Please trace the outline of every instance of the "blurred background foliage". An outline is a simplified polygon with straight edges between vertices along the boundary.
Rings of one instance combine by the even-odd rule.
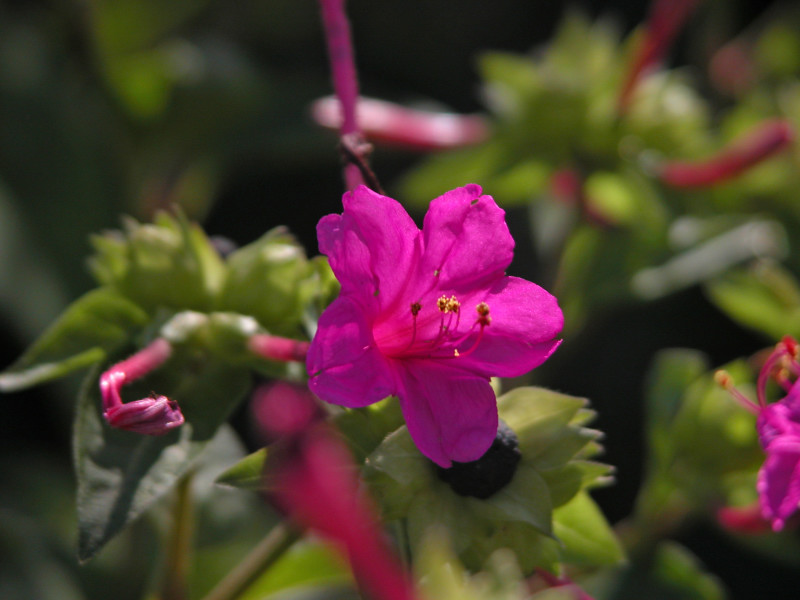
[[[685,496],[686,481],[649,480],[637,502],[647,455],[653,476],[666,462],[678,460],[683,478],[698,478],[691,451],[677,446],[666,459],[659,438],[708,439],[729,434],[692,415],[725,410],[698,379],[708,369],[751,354],[787,333],[800,335],[798,174],[796,149],[769,161],[735,181],[712,189],[676,191],[647,176],[645,148],[667,158],[703,158],[770,116],[800,125],[800,13],[791,3],[709,0],[694,14],[669,56],[678,69],[660,82],[676,113],[663,112],[663,104],[640,104],[620,131],[610,116],[630,42],[622,41],[648,14],[645,1],[538,3],[521,0],[411,0],[402,2],[349,1],[363,93],[413,105],[491,112],[496,133],[486,144],[422,162],[417,154],[377,147],[372,164],[389,192],[420,211],[432,196],[475,179],[507,209],[518,252],[511,270],[561,293],[568,317],[567,342],[537,376],[537,383],[590,399],[606,436],[604,461],[617,466],[617,484],[595,495],[612,522],[633,513],[652,519],[648,507],[666,488],[688,503],[709,501]],[[321,215],[338,210],[341,186],[334,136],[310,123],[308,104],[331,90],[315,1],[282,0],[223,2],[212,0],[6,0],[0,3],[0,324],[3,366],[12,362],[70,301],[89,289],[89,234],[119,227],[122,213],[148,222],[158,209],[177,204],[211,234],[245,245],[279,224],[288,226],[313,256],[316,251],[315,223]],[[4,398],[4,417],[0,424],[0,598],[60,598],[141,598],[156,574],[163,514],[140,520],[84,567],[75,561],[74,483],[68,454],[77,378]],[[275,518],[255,497],[211,485],[223,464],[209,464],[195,477],[201,518],[191,592],[197,598],[233,566]],[[677,537],[722,582],[731,598],[769,597],[800,586],[800,575],[773,557],[792,553],[735,542],[708,520],[696,519],[682,526]],[[638,292],[631,280],[692,250],[703,251],[703,242],[752,222],[763,225],[773,248],[768,261],[725,260],[712,271]],[[686,597],[671,572],[681,571],[698,598],[716,598],[717,579],[708,579],[683,547],[660,546],[645,569],[624,571],[596,583],[597,589],[664,590],[661,598]],[[547,181],[577,155],[593,207],[611,229],[580,220],[570,235],[547,246],[546,225],[559,218]],[[314,574],[346,586],[348,580],[337,561],[314,543],[295,549],[252,595],[258,597]],[[645,409],[660,392],[658,375],[671,368],[684,373],[689,397],[681,413],[658,419]],[[239,436],[222,435],[218,456],[238,457],[256,445],[246,409],[233,417]],[[491,92],[499,85],[519,95],[523,118]],[[752,477],[755,462],[744,450],[733,476]],[[724,46],[749,58],[733,70],[724,68]],[[694,348],[702,354],[664,355],[648,374],[657,352],[672,347]],[[554,38],[560,51],[529,51]],[[797,534],[787,533],[779,548],[795,548]],[[619,154],[633,133],[643,145]],[[720,479],[732,475],[713,463]]]

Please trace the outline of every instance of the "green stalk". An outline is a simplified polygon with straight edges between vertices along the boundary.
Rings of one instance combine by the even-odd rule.
[[[194,509],[191,496],[193,474],[189,473],[181,479],[177,487],[173,515],[173,525],[168,542],[161,596],[162,600],[184,600],[188,599],[187,586],[187,581],[190,565],[190,556],[192,543],[194,516]]]
[[[234,600],[247,590],[258,577],[270,567],[302,536],[301,532],[285,523],[280,523],[272,529],[268,535],[253,549],[247,557],[222,580],[203,600]]]

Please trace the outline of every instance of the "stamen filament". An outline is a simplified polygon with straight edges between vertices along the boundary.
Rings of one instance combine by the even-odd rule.
[[[744,408],[750,412],[757,415],[761,412],[762,407],[753,402],[734,386],[732,379],[726,371],[722,370],[717,370],[714,376],[716,383],[731,394],[742,406]]]

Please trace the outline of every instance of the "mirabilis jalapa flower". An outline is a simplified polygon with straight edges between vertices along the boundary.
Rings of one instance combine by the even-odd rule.
[[[787,336],[776,347],[762,367],[757,382],[757,405],[733,386],[731,379],[724,371],[719,371],[716,376],[718,382],[725,388],[747,409],[757,415],[756,426],[760,443],[766,454],[766,459],[758,474],[757,487],[762,516],[771,522],[773,530],[778,531],[783,529],[788,518],[796,512],[800,503],[800,383],[797,378],[800,374],[800,364],[798,358],[800,347],[794,339]],[[787,393],[784,399],[768,404],[766,400],[766,390],[768,381],[772,376]]]
[[[362,407],[396,394],[411,436],[422,453],[442,467],[449,467],[452,461],[469,462],[477,459],[491,446],[498,429],[497,401],[489,382],[490,376],[519,377],[545,361],[561,342],[555,338],[563,327],[563,316],[555,297],[533,283],[504,274],[513,257],[514,242],[505,223],[505,212],[476,184],[453,190],[432,201],[421,232],[400,204],[363,186],[343,195],[344,213],[324,216],[317,226],[319,245],[341,285],[341,294],[322,314],[307,359],[311,390],[324,400],[348,407]]]

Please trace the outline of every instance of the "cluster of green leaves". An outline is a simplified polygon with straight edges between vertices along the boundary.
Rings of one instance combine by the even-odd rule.
[[[794,86],[781,87],[779,103],[772,94],[754,93],[719,114],[719,124],[710,118],[715,107],[697,92],[690,77],[679,70],[660,70],[641,79],[626,107],[619,104],[620,90],[640,38],[638,31],[622,43],[612,25],[569,14],[552,41],[530,55],[486,53],[479,63],[493,127],[491,138],[479,145],[434,156],[408,175],[401,184],[402,196],[417,206],[466,181],[478,181],[504,208],[527,208],[533,241],[543,263],[553,268],[554,288],[567,317],[567,326],[577,329],[590,312],[638,299],[651,299],[705,280],[755,256],[783,257],[786,252],[784,227],[788,216],[797,225],[800,212],[789,202],[799,181],[791,152],[773,158],[735,179],[706,189],[687,191],[672,189],[658,179],[658,165],[668,160],[699,160],[712,154],[768,117],[781,117],[798,126]],[[559,189],[558,179],[572,178],[572,190]],[[752,224],[752,241],[740,243]],[[763,215],[769,207],[782,222]]]
[[[31,348],[0,376],[0,389],[17,390],[61,377],[77,369],[91,367],[79,398],[74,435],[74,454],[78,480],[79,552],[81,559],[91,558],[105,543],[167,491],[188,471],[235,407],[250,389],[252,370],[273,376],[303,378],[303,371],[253,355],[247,348],[248,338],[257,333],[278,333],[306,339],[320,312],[338,288],[323,258],[310,260],[284,229],[274,229],[253,243],[222,258],[198,226],[162,213],[153,225],[126,221],[124,232],[111,232],[93,239],[97,252],[90,264],[100,286],[74,302]],[[159,336],[167,338],[175,349],[166,366],[129,387],[131,397],[145,397],[151,389],[180,402],[187,424],[163,437],[149,437],[112,429],[103,422],[98,379],[101,371]]]
[[[600,450],[597,441],[600,432],[583,427],[595,414],[585,407],[585,400],[563,395],[540,388],[516,388],[497,399],[500,416],[517,435],[522,458],[510,483],[485,500],[460,495],[437,476],[435,466],[417,450],[404,426],[390,435],[366,459],[364,477],[380,504],[385,521],[399,521],[406,533],[413,557],[421,552],[430,529],[444,528],[458,557],[470,570],[481,570],[495,550],[511,548],[524,573],[528,574],[538,567],[557,573],[562,563],[583,566],[612,565],[622,560],[622,551],[602,514],[587,493],[588,488],[608,481],[610,467],[589,459]]]

